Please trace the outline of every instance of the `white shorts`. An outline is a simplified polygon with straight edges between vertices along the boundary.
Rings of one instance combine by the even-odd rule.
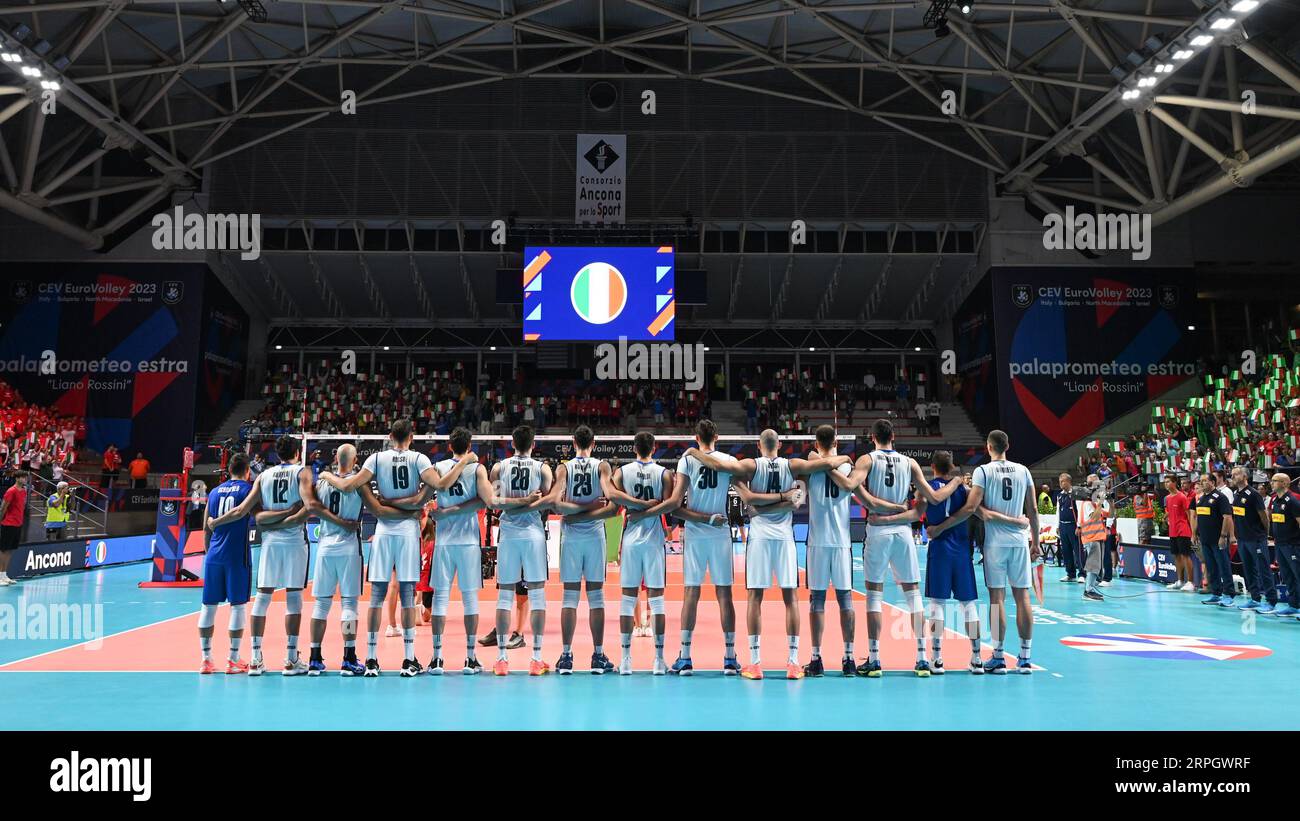
[[[731,586],[733,582],[733,552],[732,543],[729,537],[717,538],[704,538],[684,536],[684,555],[683,566],[684,586],[691,587],[703,586],[706,573],[714,586]]]
[[[1031,575],[1028,545],[1004,546],[984,544],[983,553],[983,563],[986,586],[993,589],[1003,589],[1009,586],[1012,588],[1027,589],[1031,587]]]
[[[868,526],[864,550],[865,580],[871,584],[882,584],[886,579],[886,571],[892,567],[895,580],[899,583],[919,583],[920,577],[916,548],[912,538],[911,528],[894,526],[882,527]]]
[[[852,589],[852,551],[849,547],[811,546],[807,547],[806,565],[807,589],[825,591],[832,587],[837,591],[848,591]]]
[[[562,539],[560,549],[560,575],[562,583],[575,583],[584,580],[596,583],[604,583],[606,573],[606,546],[603,532],[595,538],[590,537],[568,538]]]
[[[665,585],[665,547],[662,541],[642,542],[622,545],[620,558],[620,586],[624,589],[638,588],[643,582],[648,589],[663,589]]]
[[[380,534],[376,533],[372,541],[369,559],[369,582],[390,582],[395,569],[398,582],[418,583],[420,579],[420,569],[421,563],[419,538],[404,534]]]
[[[746,543],[745,556],[746,589],[767,589],[771,587],[773,576],[776,576],[776,586],[783,589],[792,589],[798,587],[798,569],[795,543],[792,538],[787,540],[781,539],[752,539]]]
[[[547,581],[548,576],[548,565],[545,539],[541,537],[531,538],[513,538],[508,538],[498,545],[497,558],[497,586],[512,585],[522,581],[535,583]]]
[[[435,545],[430,575],[430,585],[435,592],[450,591],[454,577],[458,581],[459,589],[463,592],[477,591],[482,588],[482,564],[481,547],[477,545]]]
[[[333,596],[336,592],[343,598],[360,597],[362,592],[362,570],[363,562],[360,553],[322,555],[317,553],[312,584],[312,594],[314,598],[324,598]]]
[[[260,553],[257,582],[257,588],[288,589],[303,589],[307,583],[309,550],[305,537],[299,532],[295,532],[296,538],[281,538],[270,542],[263,538]]]

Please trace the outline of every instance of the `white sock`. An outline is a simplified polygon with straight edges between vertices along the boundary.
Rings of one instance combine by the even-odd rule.
[[[735,632],[724,632],[725,652],[725,659],[733,659],[736,657],[734,644],[735,644]]]
[[[756,635],[749,635],[750,661],[751,665],[758,665],[761,663],[760,644],[760,636]]]
[[[693,631],[687,630],[681,630],[681,647],[680,654],[682,659],[691,660],[691,639]]]
[[[790,635],[788,638],[788,648],[789,652],[788,659],[789,664],[798,664],[798,651],[800,639],[799,635]]]
[[[202,654],[203,661],[211,661],[211,637],[200,637],[200,643]]]

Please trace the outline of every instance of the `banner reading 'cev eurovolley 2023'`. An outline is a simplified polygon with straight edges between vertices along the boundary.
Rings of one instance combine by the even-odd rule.
[[[1014,460],[1030,464],[1091,434],[1102,425],[1197,375],[1196,355],[1187,331],[1195,300],[1193,272],[1187,269],[1121,270],[1090,270],[1047,268],[995,268],[989,274],[996,344],[998,417],[1011,439]]]
[[[13,269],[0,294],[0,378],[17,389],[25,401],[86,419],[87,447],[100,452],[110,443],[118,445],[129,461],[135,450],[146,450],[153,461],[172,464],[192,438],[201,304],[203,299],[205,267],[201,265],[123,264],[34,264]]]

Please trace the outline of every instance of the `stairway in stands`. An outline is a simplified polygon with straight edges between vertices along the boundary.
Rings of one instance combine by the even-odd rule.
[[[746,416],[743,404],[739,401],[733,401],[717,400],[712,403],[712,418],[720,433],[727,434],[743,434],[745,430],[745,420]]]
[[[227,416],[216,430],[208,436],[199,436],[199,442],[217,444],[230,439],[237,439],[240,427],[244,421],[260,412],[266,403],[266,398],[257,398],[241,400],[233,405]],[[217,460],[216,450],[205,449],[196,455],[196,459],[201,462]]]

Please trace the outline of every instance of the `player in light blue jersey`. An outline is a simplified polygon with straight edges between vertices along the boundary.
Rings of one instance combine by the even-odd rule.
[[[681,615],[681,652],[669,671],[677,675],[692,675],[691,645],[701,587],[707,574],[714,585],[726,647],[723,670],[724,675],[737,675],[741,667],[734,650],[735,610],[731,587],[733,579],[733,548],[726,510],[731,474],[704,465],[697,457],[683,455],[678,461],[672,501],[680,505],[675,514],[685,521],[683,568],[684,593]],[[699,452],[712,453],[718,436],[716,425],[710,420],[704,419],[697,423],[695,437]],[[719,453],[716,458],[728,462],[736,461],[731,455]]]
[[[581,424],[573,433],[575,457],[558,465],[547,505],[562,515],[562,535],[560,555],[561,580],[564,588],[561,613],[562,654],[555,667],[560,676],[573,673],[572,639],[576,629],[577,609],[582,586],[585,582],[593,647],[590,672],[598,675],[613,671],[615,667],[604,652],[605,608],[603,587],[607,562],[604,520],[618,513],[619,508],[607,500],[611,484],[611,469],[605,461],[593,458],[594,435],[590,427]]]
[[[341,491],[352,491],[375,480],[381,501],[400,512],[396,516],[379,515],[371,546],[368,574],[371,585],[368,614],[366,677],[378,677],[380,673],[376,652],[381,612],[390,580],[396,571],[402,612],[404,657],[400,673],[402,677],[416,677],[425,671],[415,658],[414,644],[418,614],[414,594],[420,575],[420,520],[424,495],[450,486],[477,457],[471,450],[444,475],[435,469],[426,455],[412,450],[413,428],[410,419],[397,419],[390,429],[390,449],[370,455],[361,469],[346,479],[326,470],[320,478]]]
[[[1038,517],[1032,477],[1027,468],[1006,459],[1009,442],[1006,432],[994,430],[987,437],[986,448],[991,461],[976,467],[968,499],[961,509],[931,531],[932,538],[966,519],[982,506],[985,510],[984,569],[990,596],[990,628],[995,645],[992,659],[985,663],[985,672],[1003,675],[1007,670],[1003,652],[1006,623],[1005,594],[1010,585],[1016,604],[1016,618],[1021,647],[1017,662],[1017,671],[1023,674],[1032,674],[1031,652],[1033,619],[1029,591],[1031,584],[1031,563],[1040,556]],[[1027,531],[1021,517],[1028,520]]]
[[[549,570],[547,558],[545,520],[553,478],[550,466],[532,457],[535,435],[530,426],[520,425],[512,433],[513,455],[493,465],[490,475],[494,494],[489,507],[499,510],[497,578],[498,592],[496,633],[498,637],[498,659],[493,668],[494,675],[508,676],[507,643],[502,637],[509,636],[510,618],[516,584],[522,581],[527,589],[533,645],[529,671],[530,676],[543,676],[551,667],[540,657],[546,614],[545,586]]]
[[[319,534],[312,588],[314,603],[310,631],[311,651],[308,676],[318,676],[325,671],[322,646],[333,595],[337,591],[341,600],[341,624],[343,655],[340,674],[344,676],[363,676],[365,669],[356,656],[358,605],[363,583],[361,524],[360,518],[363,506],[376,516],[410,516],[409,512],[396,509],[378,502],[368,485],[361,485],[354,491],[341,491],[320,478],[315,489],[322,506],[319,512]],[[343,444],[336,449],[334,470],[338,476],[349,477],[356,469],[356,448],[351,444]]]
[[[293,435],[281,435],[276,442],[276,450],[281,462],[258,476],[248,497],[237,507],[211,521],[213,530],[240,519],[261,507],[255,518],[261,541],[256,594],[252,607],[251,632],[253,655],[247,674],[261,676],[265,669],[261,646],[266,620],[274,591],[280,587],[286,590],[285,605],[286,657],[283,672],[287,677],[308,673],[308,665],[302,661],[297,648],[301,624],[302,590],[306,586],[308,551],[304,526],[308,517],[321,508],[312,488],[312,474],[300,463],[301,441]]]
[[[884,581],[890,569],[904,594],[916,644],[918,657],[913,670],[918,677],[927,677],[932,673],[926,658],[923,597],[920,588],[920,572],[910,524],[898,523],[875,525],[869,523],[864,551],[869,647],[868,659],[857,668],[858,675],[876,679],[883,673],[879,660],[879,638],[883,628]],[[894,432],[888,419],[880,419],[873,424],[871,436],[875,449],[857,460],[854,473],[863,475],[864,487],[859,496],[870,513],[891,513],[870,502],[872,498],[905,508],[914,488],[917,494],[929,504],[941,504],[962,485],[962,478],[954,477],[937,491],[928,483],[916,460],[893,450]]]
[[[806,673],[797,661],[800,629],[797,603],[798,571],[792,512],[804,495],[802,485],[796,485],[796,477],[817,475],[846,464],[849,457],[831,457],[819,463],[800,458],[790,459],[779,456],[780,441],[775,431],[767,428],[759,436],[760,456],[755,459],[722,460],[714,453],[704,453],[695,448],[688,449],[685,455],[699,460],[705,467],[731,474],[741,500],[752,508],[745,555],[748,636],[751,662],[741,668],[741,677],[753,680],[763,679],[760,648],[761,612],[764,593],[775,577],[785,605],[787,642],[786,679],[798,680]],[[824,602],[825,589],[820,592]]]
[[[239,674],[248,672],[248,664],[240,659],[239,652],[246,619],[245,607],[250,597],[251,583],[251,565],[248,538],[248,521],[246,517],[227,524],[215,531],[210,527],[214,512],[218,516],[235,508],[251,494],[248,456],[236,453],[229,462],[229,479],[210,491],[206,508],[202,606],[198,624],[203,661],[200,674],[216,673],[216,668],[211,659],[211,639],[213,635],[217,608],[223,602],[230,601],[229,627],[230,651],[226,669],[226,674]]]
[[[658,464],[653,458],[655,439],[652,433],[643,431],[635,435],[633,445],[636,459],[621,466],[613,475],[608,493],[611,501],[624,507],[626,511],[619,556],[621,595],[620,612],[620,632],[622,655],[619,671],[621,675],[632,675],[631,642],[635,621],[635,612],[640,584],[646,585],[649,608],[652,614],[656,653],[652,675],[665,675],[668,668],[663,656],[666,621],[664,596],[665,578],[665,535],[662,516],[677,509],[678,503],[673,502],[674,472]]]

